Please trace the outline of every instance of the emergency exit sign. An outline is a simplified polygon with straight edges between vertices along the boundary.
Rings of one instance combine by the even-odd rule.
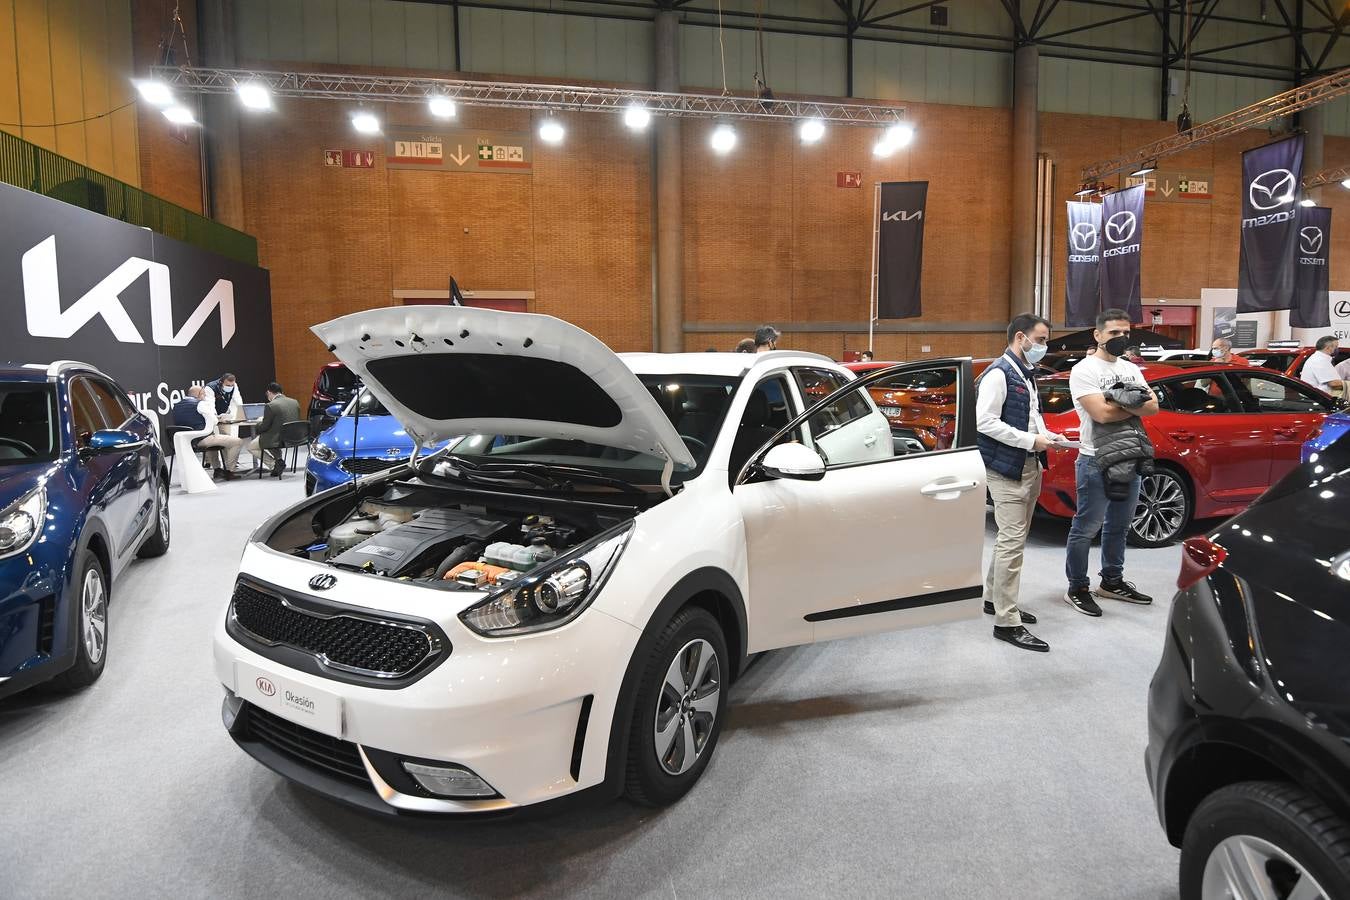
[[[862,172],[852,172],[838,171],[836,185],[839,188],[862,188]]]
[[[374,168],[374,152],[363,150],[324,150],[324,162],[327,167],[362,168]]]

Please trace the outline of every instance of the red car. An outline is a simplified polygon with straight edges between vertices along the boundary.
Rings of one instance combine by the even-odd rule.
[[[1294,378],[1300,377],[1303,366],[1315,350],[1315,347],[1276,347],[1238,351],[1238,355],[1245,357],[1254,366],[1279,371]],[[1342,347],[1333,357],[1333,364],[1338,365],[1350,357],[1350,347]]]
[[[1143,479],[1129,539],[1136,546],[1160,547],[1176,539],[1192,519],[1236,515],[1276,481],[1299,464],[1300,447],[1339,401],[1296,379],[1266,368],[1197,362],[1140,365],[1146,379],[1159,395],[1160,413],[1142,420],[1155,447],[1155,472]],[[1075,450],[1050,450],[1039,505],[1053,515],[1072,517],[1075,507]],[[1047,428],[1075,440],[1079,437],[1079,421],[1071,400],[1068,374],[1038,379],[1040,405]]]
[[[314,381],[309,409],[309,416],[311,420],[317,417],[323,417],[327,408],[333,404],[346,405],[353,395],[358,380],[345,364],[340,362],[331,362],[325,364],[319,371]]]

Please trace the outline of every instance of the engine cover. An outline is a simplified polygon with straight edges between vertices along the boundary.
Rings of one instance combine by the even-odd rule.
[[[463,542],[474,541],[486,544],[511,530],[511,525],[506,522],[481,518],[453,509],[429,508],[411,521],[383,531],[334,557],[331,564],[389,576],[412,574],[437,563]]]

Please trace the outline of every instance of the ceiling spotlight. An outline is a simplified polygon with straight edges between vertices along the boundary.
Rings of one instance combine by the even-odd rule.
[[[263,85],[255,83],[243,83],[236,85],[236,90],[243,106],[249,109],[260,110],[270,110],[273,104],[269,90]]]
[[[1300,205],[1305,208],[1314,207],[1317,203],[1311,198],[1305,198],[1300,201]]]
[[[712,132],[710,136],[710,143],[713,150],[720,154],[726,154],[734,148],[737,141],[736,131],[729,124],[719,124]]]
[[[565,134],[565,130],[561,123],[553,119],[549,119],[542,122],[539,127],[538,132],[540,139],[549,144],[557,144],[561,142]]]
[[[1341,181],[1341,186],[1345,189],[1350,190],[1350,177]]]
[[[873,147],[873,155],[879,158],[887,158],[893,155],[898,147],[895,144],[889,141],[884,136],[876,142]]]
[[[195,118],[191,110],[184,106],[180,105],[174,105],[163,110],[163,114],[167,120],[176,125],[184,126],[196,124]]]
[[[430,113],[437,118],[453,118],[456,114],[456,107],[454,102],[447,97],[441,96],[434,96],[429,98],[428,105]]]
[[[144,100],[158,107],[165,107],[174,103],[174,96],[170,88],[162,81],[155,79],[151,80],[132,80]]]
[[[629,128],[636,131],[641,131],[648,127],[651,120],[651,114],[647,108],[639,104],[632,104],[625,110],[623,118],[624,124]]]
[[[884,140],[897,148],[902,148],[909,145],[913,139],[915,131],[913,125],[907,122],[901,122],[887,128],[884,134]]]
[[[1150,162],[1145,164],[1135,171],[1130,173],[1130,177],[1142,177],[1156,170],[1156,163]]]
[[[375,134],[380,132],[381,126],[379,118],[369,111],[359,110],[352,115],[351,120],[352,125],[357,132],[364,134]]]
[[[821,139],[825,132],[825,124],[819,119],[812,118],[803,121],[799,127],[799,135],[802,143],[809,144],[815,143]]]

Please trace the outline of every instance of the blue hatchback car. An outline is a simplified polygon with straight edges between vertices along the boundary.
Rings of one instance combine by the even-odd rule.
[[[310,445],[306,470],[306,495],[349,482],[358,477],[386,470],[407,461],[414,448],[414,442],[402,427],[368,391],[359,396],[360,410],[359,422],[355,412],[355,401],[349,403],[333,425],[318,436]],[[427,445],[426,452],[441,448],[444,443]],[[354,438],[357,446],[353,452]]]
[[[1312,455],[1323,451],[1345,434],[1350,433],[1350,412],[1343,411],[1327,415],[1320,426],[1314,431],[1312,435],[1303,445],[1301,453],[1301,462],[1309,462]]]
[[[93,366],[65,361],[46,366],[16,366],[0,363],[0,698],[53,678],[61,688],[75,689],[95,682],[107,662],[108,610],[114,580],[136,556],[151,557],[166,553],[170,538],[167,465],[152,421],[133,406],[124,390]]]

